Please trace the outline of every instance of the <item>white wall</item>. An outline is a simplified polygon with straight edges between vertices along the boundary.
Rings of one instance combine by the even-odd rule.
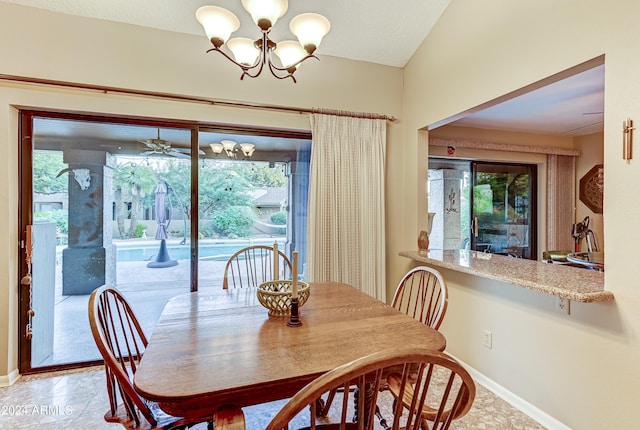
[[[256,79],[240,80],[239,69],[219,56],[205,53],[209,44],[206,38],[153,30],[140,27],[46,12],[0,2],[0,74],[12,75],[196,96],[306,108],[319,107],[364,112],[375,112],[399,117],[401,113],[402,69],[322,56],[320,62],[306,62],[297,73],[298,83],[276,80],[267,73]],[[245,124],[292,129],[310,129],[308,116],[292,113],[231,108],[87,91],[68,90],[32,85],[0,83],[0,183],[0,261],[6,262],[0,269],[0,386],[16,376],[18,335],[17,320],[18,298],[18,179],[18,126],[16,106],[137,116],[194,120],[209,123]],[[393,164],[398,157],[402,128],[396,124],[388,124],[388,162]]]
[[[604,303],[572,303],[571,316],[555,312],[553,297],[504,284],[446,271],[451,293],[447,317],[441,329],[448,339],[448,350],[492,379],[568,426],[575,429],[636,428],[640,419],[637,393],[640,386],[640,289],[638,283],[640,272],[636,249],[640,239],[639,221],[640,169],[637,157],[629,162],[622,161],[622,121],[629,117],[636,120],[640,115],[640,52],[640,27],[634,17],[640,16],[640,3],[633,0],[606,2],[591,0],[536,0],[479,2],[474,0],[452,0],[442,18],[405,69],[403,100],[404,149],[403,158],[404,186],[417,198],[404,204],[405,221],[389,232],[403,235],[406,249],[415,249],[413,237],[426,216],[423,186],[427,153],[426,133],[420,129],[601,55],[605,55],[605,101],[604,162],[606,169],[604,228],[607,253],[606,258],[605,287],[614,293],[616,301]],[[494,348],[490,351],[482,346],[482,329],[493,331]],[[402,265],[401,258],[391,253],[392,265]]]

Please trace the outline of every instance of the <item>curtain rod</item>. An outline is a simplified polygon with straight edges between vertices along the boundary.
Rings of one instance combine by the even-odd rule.
[[[0,74],[0,80],[5,81],[42,85],[102,92],[106,94],[109,93],[142,96],[147,97],[208,104],[216,106],[222,106],[240,108],[270,110],[292,112],[303,114],[314,113],[319,113],[322,111],[318,109],[301,108],[267,104],[225,100],[220,100],[208,98],[169,93],[131,89],[125,88],[78,83],[66,81],[53,80],[21,76],[13,75]],[[395,122],[396,117],[378,114],[357,113],[342,111],[326,111],[333,115],[362,118],[379,119]]]

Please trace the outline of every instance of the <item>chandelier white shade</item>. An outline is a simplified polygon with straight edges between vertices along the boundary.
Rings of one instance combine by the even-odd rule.
[[[254,41],[248,38],[240,37],[236,37],[228,41],[227,45],[233,54],[236,61],[242,65],[249,66],[254,65],[260,54],[260,50],[255,46]]]
[[[231,140],[223,140],[219,143],[210,143],[210,146],[214,154],[221,154],[223,150],[224,150],[228,157],[233,159],[237,158],[236,154],[237,154],[236,142]],[[255,150],[255,145],[250,143],[240,143],[239,147],[245,158],[248,158],[252,156]]]
[[[313,54],[330,28],[330,22],[321,15],[314,13],[304,13],[292,18],[290,25],[291,32],[297,37],[299,41],[289,41],[275,42],[268,37],[272,27],[276,24],[277,20],[285,14],[288,8],[288,0],[242,0],[242,4],[262,33],[261,37],[256,40],[240,37],[230,38],[233,32],[239,29],[239,20],[234,14],[223,8],[215,6],[203,6],[196,11],[196,16],[213,46],[209,51],[217,51],[242,69],[241,80],[246,76],[257,77],[266,66],[277,79],[291,78],[296,83],[293,74],[301,63],[309,58],[317,58]],[[280,64],[274,63],[274,56],[278,58]]]
[[[255,24],[263,30],[267,30],[276,24],[277,20],[285,14],[288,8],[288,0],[242,0],[242,4],[245,9],[251,16]],[[268,26],[267,29],[263,27]]]
[[[307,50],[311,50],[312,53],[319,45],[323,38],[330,31],[330,22],[324,16],[314,13],[304,13],[293,18],[290,23],[290,30],[298,39],[301,45]]]
[[[241,150],[246,157],[250,157],[253,153],[255,150],[255,145],[250,143],[239,143]]]
[[[236,142],[229,140],[222,140],[221,143],[224,149],[227,153],[228,154],[232,153],[236,144]]]
[[[219,154],[223,151],[224,147],[221,143],[211,143],[210,146],[214,154]]]
[[[226,43],[232,33],[238,30],[240,26],[239,20],[234,14],[223,8],[215,6],[203,6],[196,11],[196,17],[203,27],[207,36],[211,41],[215,45],[221,46]]]
[[[284,68],[297,67],[301,59],[302,59],[308,54],[301,45],[300,43],[292,40],[286,40],[278,43],[276,48],[274,52],[279,58]]]

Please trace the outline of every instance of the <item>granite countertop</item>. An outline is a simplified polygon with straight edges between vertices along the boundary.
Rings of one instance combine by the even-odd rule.
[[[593,302],[614,300],[614,295],[609,291],[604,290],[604,273],[597,271],[574,267],[554,264],[475,251],[463,250],[429,250],[427,255],[422,255],[415,251],[402,251],[398,255],[434,266],[453,270],[485,278],[504,282],[556,296],[580,302]]]

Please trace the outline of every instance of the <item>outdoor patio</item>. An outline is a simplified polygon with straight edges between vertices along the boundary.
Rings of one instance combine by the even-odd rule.
[[[126,261],[117,263],[117,288],[124,294],[134,310],[147,335],[151,334],[164,306],[169,299],[180,294],[190,293],[190,260],[178,260],[178,265],[162,268],[147,268],[148,261]],[[40,363],[32,363],[34,368],[64,363],[72,363],[101,359],[100,355],[95,345],[91,334],[87,316],[89,295],[62,295],[62,264],[59,260],[56,265],[56,287],[54,321],[54,334],[53,353]],[[222,288],[223,273],[227,258],[209,259],[205,258],[199,260],[198,270],[199,274],[198,286],[200,291],[205,291],[210,288]]]

